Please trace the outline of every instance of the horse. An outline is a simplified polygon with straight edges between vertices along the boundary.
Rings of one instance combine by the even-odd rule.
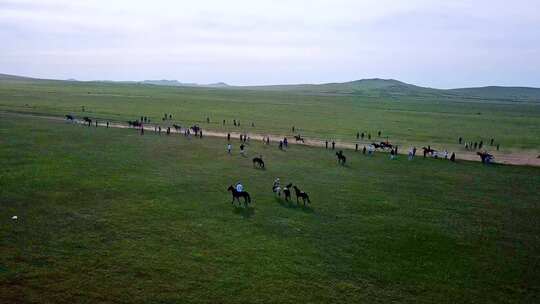
[[[260,168],[265,168],[265,164],[262,158],[263,157],[254,157],[252,161],[253,161],[253,166],[255,167],[257,164],[259,167]]]
[[[480,156],[482,163],[487,164],[492,163],[494,159],[493,155],[492,155],[487,152],[477,152],[477,155]]]
[[[141,125],[142,124],[138,121],[137,120],[133,121],[128,121],[128,125],[131,127],[140,127]]]
[[[199,133],[200,127],[197,125],[195,125],[189,128],[192,129],[195,135]]]
[[[181,126],[176,124],[173,124],[173,126],[176,132],[177,130],[177,132],[181,131]]]
[[[83,120],[86,124],[87,122],[89,127],[90,126],[92,122],[92,120],[88,117],[84,117]]]
[[[424,154],[428,154],[432,155],[437,152],[437,151],[431,148],[432,147],[425,148],[427,147],[422,147],[423,151],[424,149]]]
[[[235,198],[238,202],[240,206],[241,203],[239,199],[240,197],[244,198],[244,206],[247,207],[250,202],[251,204],[251,199],[249,193],[245,192],[246,191],[240,192],[238,192],[232,185],[228,187],[227,191],[231,191],[232,195],[232,199],[231,204],[234,204]]]
[[[291,183],[287,185],[283,188],[283,192],[285,196],[285,200],[287,201],[291,198],[291,194],[290,190],[292,186],[292,183]]]
[[[297,204],[299,204],[299,198],[303,198],[302,199],[305,207],[306,204],[306,200],[308,203],[312,203],[311,202],[309,198],[308,194],[303,191],[302,191],[296,186],[292,187],[294,188],[296,196]]]
[[[300,142],[304,143],[304,139],[299,135],[295,135],[294,137],[296,141],[296,142]]]
[[[336,155],[338,159],[338,163],[343,164],[341,165],[345,165],[346,161],[346,158],[342,151],[338,151],[340,152],[336,152]]]
[[[65,115],[66,120],[73,121],[74,121],[74,117],[72,115],[66,114],[68,115]]]

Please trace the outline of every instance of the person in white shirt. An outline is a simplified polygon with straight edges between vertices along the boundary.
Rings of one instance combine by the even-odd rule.
[[[243,190],[243,186],[239,181],[236,185],[236,191],[239,192],[239,193],[245,191]]]
[[[232,146],[229,142],[227,145],[227,150],[228,154],[231,154]]]

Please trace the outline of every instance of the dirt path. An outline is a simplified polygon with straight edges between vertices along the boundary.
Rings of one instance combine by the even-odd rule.
[[[496,151],[491,153],[495,158],[495,162],[500,164],[530,166],[540,166],[540,153],[537,151],[524,151],[513,151],[505,153]],[[29,116],[37,118],[59,121],[66,121],[63,117],[21,113],[5,112],[1,111],[0,115],[19,116]],[[250,140],[262,141],[263,138],[270,137],[271,144],[275,144],[285,137],[282,135],[269,134],[267,135],[248,133]],[[297,143],[291,136],[288,144],[297,144],[325,148],[325,141],[318,139],[304,138],[304,143]],[[472,151],[458,151],[456,154],[456,159],[471,161],[480,161],[479,157]],[[228,133],[203,129],[203,136],[226,138]],[[355,150],[355,143],[340,141],[335,142],[336,149],[342,149]],[[112,128],[133,129],[126,124],[114,122],[110,122],[108,126]],[[230,132],[231,139],[238,140],[243,133],[237,132]],[[154,124],[144,126],[145,132],[154,133]],[[183,130],[177,131],[171,127],[171,133],[176,134],[183,134]],[[106,121],[98,122],[98,126],[102,127],[106,127]],[[368,142],[363,142],[359,144],[359,149],[368,144]],[[402,148],[399,154],[406,154],[408,151]],[[73,123],[80,124],[84,124],[83,121],[77,120]],[[96,127],[94,122],[91,127]],[[331,148],[331,142],[327,143]],[[375,153],[387,153],[379,151]],[[161,131],[165,133],[166,128]]]

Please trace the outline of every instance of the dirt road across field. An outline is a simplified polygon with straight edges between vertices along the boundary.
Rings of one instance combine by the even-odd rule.
[[[489,151],[495,158],[495,163],[510,165],[533,166],[540,166],[540,151],[519,151],[513,150],[509,152]],[[0,115],[11,116],[35,117],[36,118],[67,122],[65,118],[56,116],[51,116],[35,114],[15,112],[0,112]],[[289,144],[297,144],[325,148],[325,141],[318,139],[308,138],[304,138],[304,142],[296,142],[293,137],[287,137]],[[270,137],[270,142],[274,145],[285,137],[282,135],[275,135],[269,134],[267,135],[248,133],[250,140],[262,141],[265,137]],[[472,161],[481,161],[474,151],[456,151],[456,159]],[[203,137],[215,137],[226,138],[228,133],[203,129]],[[355,150],[355,143],[351,142],[335,141],[335,148],[340,149]],[[110,122],[108,127],[115,128],[132,129],[137,130],[139,128],[133,128],[125,124],[114,122]],[[150,134],[154,133],[154,124],[148,124],[144,126],[144,131]],[[241,132],[230,132],[231,140],[239,140]],[[171,127],[171,134],[183,134],[183,130],[177,131]],[[106,121],[98,121],[98,127],[106,127]],[[359,150],[370,143],[359,143]],[[402,154],[408,153],[407,149],[402,148],[399,152]],[[81,124],[85,123],[80,120],[76,120],[72,123]],[[422,151],[419,149],[417,153],[421,156]],[[329,141],[328,145],[330,149],[332,144]],[[91,127],[96,127],[94,122]],[[165,133],[166,129],[162,129],[162,132]],[[384,152],[375,152],[379,154]]]

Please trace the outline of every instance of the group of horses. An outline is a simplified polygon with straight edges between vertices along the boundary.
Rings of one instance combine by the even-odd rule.
[[[306,203],[310,204],[311,202],[308,194],[300,189],[294,184],[290,183],[283,188],[282,190],[280,186],[273,187],[272,191],[280,198],[283,191],[284,198],[288,203],[291,199],[291,189],[295,191],[297,205],[301,204],[300,203],[300,199],[302,199],[303,205],[306,206]],[[251,198],[250,194],[246,191],[238,192],[236,188],[231,185],[227,188],[227,191],[230,191],[232,195],[232,199],[231,204],[238,202],[239,206],[243,205],[242,204],[241,197],[243,200],[244,207],[248,207],[251,202]]]

